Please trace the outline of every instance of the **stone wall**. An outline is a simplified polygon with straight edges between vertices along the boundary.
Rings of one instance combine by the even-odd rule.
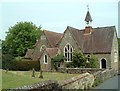
[[[87,72],[92,74],[99,71],[103,71],[104,69],[90,68],[58,68],[58,72],[66,73],[75,74],[81,74]]]
[[[39,91],[41,89],[42,90],[43,88],[43,90],[47,89],[45,90],[49,89],[53,90],[51,89],[58,89],[59,87],[59,85],[57,81],[52,80],[48,80],[48,81],[38,83],[31,85],[21,87],[13,89],[7,89],[7,91],[24,91],[22,90],[27,91],[37,91],[35,90]],[[3,89],[3,91],[4,91],[4,90]],[[6,90],[5,89],[5,91],[6,91]]]
[[[74,77],[64,81],[61,85],[61,88],[64,89],[89,89],[93,86],[94,82],[94,76],[93,75],[88,73],[83,73],[85,74],[82,74],[76,77]]]
[[[107,69],[103,71],[94,72],[96,73],[93,74],[95,78],[95,80],[99,80],[99,78],[102,82],[105,81],[105,80],[110,78],[118,74],[118,70],[112,69]]]

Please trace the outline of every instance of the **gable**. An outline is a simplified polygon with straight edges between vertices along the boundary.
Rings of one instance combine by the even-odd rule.
[[[76,41],[71,33],[68,28],[67,26],[67,29],[66,29],[62,38],[59,43],[59,46],[62,51],[64,51],[64,47],[68,44],[70,44],[73,48],[74,50],[78,50],[79,48]]]
[[[44,29],[44,34],[46,38],[46,39],[51,47],[56,47],[56,45],[62,37],[63,35],[63,34],[49,31],[45,30]]]

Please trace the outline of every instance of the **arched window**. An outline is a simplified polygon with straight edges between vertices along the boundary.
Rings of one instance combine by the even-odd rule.
[[[88,55],[87,57],[87,61],[89,64],[90,60],[90,55]]]
[[[69,44],[67,44],[64,48],[64,55],[66,59],[66,61],[72,61],[72,57],[73,49],[71,45]]]
[[[46,48],[45,44],[44,46],[43,44],[40,48],[40,52]]]
[[[44,64],[47,64],[48,62],[48,60],[47,55],[44,55]]]

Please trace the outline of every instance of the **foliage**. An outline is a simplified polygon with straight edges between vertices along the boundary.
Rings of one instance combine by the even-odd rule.
[[[8,29],[9,31],[8,30],[7,35],[5,39],[2,43],[2,48],[3,54],[9,54],[14,56],[15,57],[20,56],[24,56],[27,50],[28,49],[33,48],[35,43],[36,43],[36,40],[40,37],[41,31],[40,32],[41,28],[40,26],[39,28],[31,22],[18,22],[18,23]]]
[[[8,54],[2,54],[2,68],[5,69],[14,69],[15,65],[14,57],[12,55]]]
[[[73,52],[73,57],[72,62],[66,63],[66,66],[72,68],[81,68],[85,67],[86,59],[83,53],[81,52],[80,52],[77,51]]]
[[[86,68],[98,68],[99,67],[99,63],[97,62],[99,62],[96,56],[95,55],[91,55],[90,60],[90,61],[86,63]]]
[[[82,53],[77,51],[74,52],[73,53],[73,57],[72,62],[66,62],[66,67],[69,68],[98,68],[99,65],[97,57],[95,55],[91,55],[90,60],[88,63],[87,60],[89,58],[85,57],[86,56]]]
[[[95,79],[93,86],[94,87],[95,87],[101,84],[102,82],[102,80],[100,79]]]
[[[58,66],[58,64],[62,64],[60,63],[62,62],[66,59],[65,58],[63,54],[58,54],[58,55],[52,58],[51,60],[51,64],[53,68],[57,70]]]
[[[34,61],[30,60],[29,61],[27,60],[23,60],[21,61],[17,61],[15,62],[15,66],[16,66],[14,70],[25,71],[32,70],[33,68],[38,71],[40,70],[39,63],[38,61]]]
[[[19,57],[15,57],[15,61],[22,61],[23,57],[17,56]]]

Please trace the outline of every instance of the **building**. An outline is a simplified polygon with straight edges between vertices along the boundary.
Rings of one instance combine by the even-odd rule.
[[[40,60],[42,70],[46,71],[47,70],[51,70],[51,58],[52,58],[58,54],[63,53],[66,58],[68,58],[63,62],[71,62],[72,60],[72,54],[74,50],[78,50],[82,52],[87,56],[90,56],[90,54],[95,54],[99,61],[99,67],[102,68],[112,68],[117,69],[118,67],[118,43],[116,30],[115,26],[100,27],[96,28],[91,28],[93,27],[89,25],[92,21],[92,19],[89,11],[88,9],[85,19],[87,26],[86,25],[85,29],[78,29],[68,26],[67,27],[64,32],[63,34],[50,31],[46,30],[43,30],[41,37],[36,43],[34,49],[28,49],[27,54],[26,52],[25,58],[30,58],[35,61]]]

